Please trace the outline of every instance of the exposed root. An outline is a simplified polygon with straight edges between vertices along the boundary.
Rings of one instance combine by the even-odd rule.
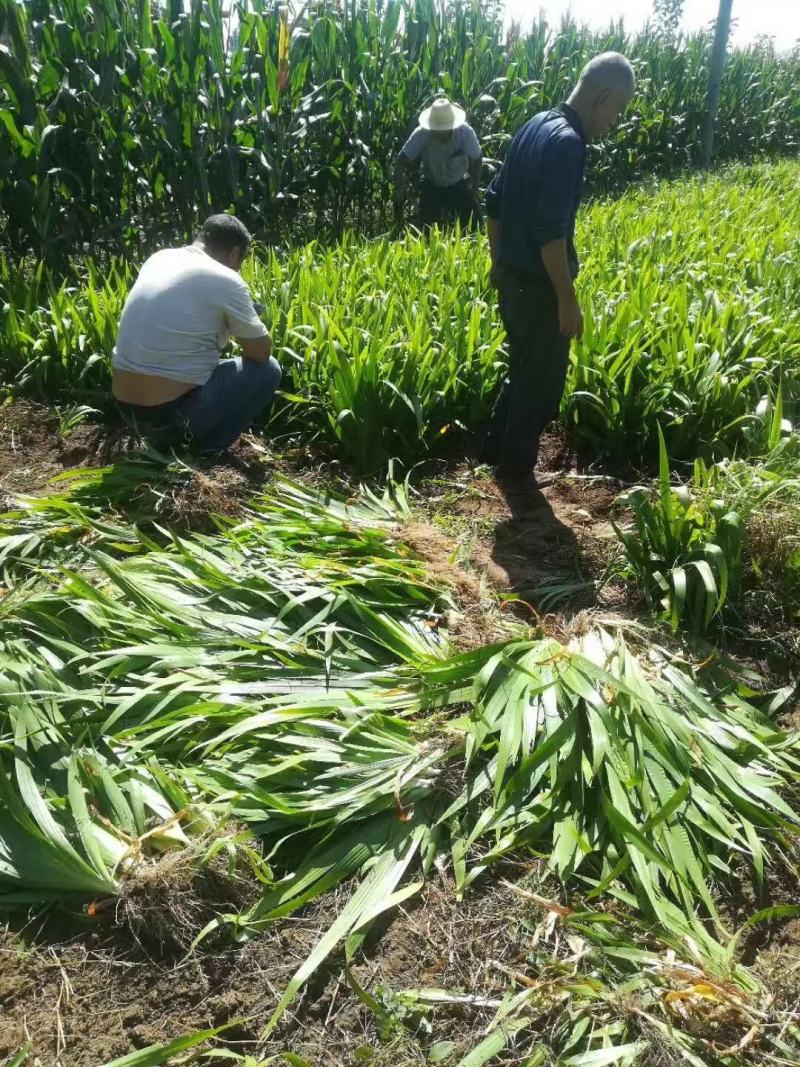
[[[222,851],[207,859],[207,852],[212,839],[206,837],[193,842],[191,846],[169,851],[154,859],[141,858],[132,866],[122,882],[115,910],[117,922],[129,928],[134,938],[148,954],[168,958],[187,953],[202,930],[212,921],[221,915],[242,910],[255,901],[261,889],[249,870],[242,870]]]

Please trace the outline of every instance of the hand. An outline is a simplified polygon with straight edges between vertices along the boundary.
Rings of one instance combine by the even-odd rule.
[[[559,323],[561,334],[568,338],[580,338],[583,333],[583,316],[577,300],[574,295],[569,298],[559,301]]]

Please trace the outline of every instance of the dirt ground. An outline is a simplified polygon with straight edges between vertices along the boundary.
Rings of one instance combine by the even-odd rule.
[[[449,1038],[461,1055],[478,1043],[508,983],[502,969],[525,959],[526,947],[525,908],[503,884],[481,888],[465,902],[457,902],[452,884],[434,882],[394,914],[367,946],[353,974],[386,1008],[382,1022],[355,997],[338,956],[305,987],[273,1037],[263,1046],[259,1037],[286,983],[329,924],[347,888],[296,918],[285,920],[243,947],[230,947],[215,954],[198,953],[182,959],[156,958],[108,920],[98,929],[77,931],[65,939],[46,926],[0,937],[0,1062],[30,1036],[36,1056],[29,1062],[47,1067],[98,1067],[117,1056],[203,1028],[235,1022],[222,1038],[223,1046],[242,1054],[278,1055],[289,1050],[317,1067],[338,1067],[358,1063],[389,1067],[424,1064],[429,1045]],[[437,1008],[418,1018],[397,997],[402,991],[435,987],[473,998],[476,1002]]]
[[[534,860],[509,864],[459,903],[447,878],[435,877],[417,896],[395,911],[361,956],[353,974],[382,1005],[379,1017],[363,1005],[350,986],[339,954],[311,980],[265,1047],[259,1038],[283,988],[341,905],[347,886],[303,914],[285,919],[251,942],[187,954],[146,943],[116,914],[21,918],[0,935],[0,1064],[29,1039],[34,1047],[28,1063],[40,1067],[98,1067],[115,1057],[199,1029],[235,1022],[224,1034],[224,1046],[239,1053],[275,1055],[290,1051],[316,1067],[407,1067],[428,1062],[428,1051],[436,1042],[453,1041],[451,1064],[477,1044],[508,985],[507,973],[524,962],[532,928],[521,901],[499,882],[501,873],[514,882],[535,868]],[[424,560],[435,580],[451,589],[455,607],[449,626],[457,646],[468,647],[502,637],[521,622],[566,631],[586,609],[629,616],[633,609],[621,584],[604,580],[613,557],[612,505],[623,484],[612,478],[576,468],[560,434],[546,438],[542,466],[556,477],[541,493],[500,486],[467,453],[432,465],[416,488],[419,514],[399,534]],[[0,504],[17,494],[48,492],[48,481],[67,468],[109,462],[126,449],[125,435],[85,424],[62,433],[57,412],[27,401],[0,408]],[[272,460],[255,440],[243,444],[225,463],[202,468],[177,508],[188,525],[202,527],[208,512],[236,512],[248,494],[277,468],[313,478],[319,475],[303,456]],[[800,998],[800,932],[783,927],[758,943],[764,969],[793,978]],[[417,1011],[397,993],[432,986],[467,997],[458,1004]],[[512,1049],[492,1063],[518,1065],[520,1059]]]
[[[51,480],[64,472],[90,466],[95,467],[112,463],[137,445],[125,427],[85,422],[71,428],[62,425],[57,410],[24,399],[0,408],[0,503],[16,495],[38,495],[58,488],[58,483],[51,485]],[[263,464],[257,448],[244,442],[236,446],[224,463],[197,462],[198,471],[207,477],[195,480],[192,491],[206,487],[210,495],[199,502],[210,512],[216,507],[226,510],[237,508],[246,494],[264,479],[268,466]],[[197,514],[188,518],[199,518],[201,513],[198,507]]]
[[[479,1044],[514,976],[524,975],[537,928],[547,913],[540,906],[522,901],[508,886],[537,871],[537,861],[506,862],[458,902],[451,882],[436,877],[374,930],[351,974],[377,1000],[379,1015],[364,1005],[351,987],[340,953],[335,953],[303,989],[274,1034],[265,1042],[261,1036],[284,987],[342,906],[352,887],[344,886],[321,903],[277,924],[246,944],[184,955],[154,951],[108,914],[96,922],[77,920],[70,931],[66,920],[35,920],[0,935],[0,1063],[31,1039],[33,1067],[99,1067],[114,1058],[200,1029],[228,1025],[217,1046],[290,1066],[289,1052],[315,1067],[423,1067],[433,1046],[451,1042],[451,1065]],[[757,972],[784,1011],[796,1011],[800,1000],[800,934],[796,923],[766,925],[751,947]],[[411,996],[418,990],[444,990],[457,1002],[429,1007]],[[519,1067],[524,1047],[512,1045],[492,1062],[493,1067]],[[658,1067],[677,1067],[677,1060],[657,1058]],[[787,899],[797,899],[797,886]],[[200,1064],[216,1062],[201,1056]]]

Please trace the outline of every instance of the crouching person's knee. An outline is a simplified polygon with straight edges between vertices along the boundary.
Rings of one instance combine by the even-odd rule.
[[[280,366],[274,357],[270,357],[264,366],[267,368],[269,380],[269,386],[273,394],[276,391],[281,383],[282,373]]]
[[[257,363],[253,362],[248,366],[249,376],[248,387],[255,391],[265,405],[270,403],[281,381],[281,370],[279,364],[273,357],[269,357],[266,361]]]

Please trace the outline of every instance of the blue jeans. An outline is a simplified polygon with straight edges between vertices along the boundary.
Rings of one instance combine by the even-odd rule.
[[[268,410],[281,379],[281,369],[273,357],[263,364],[238,358],[221,360],[205,384],[195,388],[175,401],[151,407],[122,404],[125,414],[133,417],[138,429],[156,445],[167,448],[190,444],[202,451],[220,452],[230,447],[243,431],[247,430],[256,419]]]

